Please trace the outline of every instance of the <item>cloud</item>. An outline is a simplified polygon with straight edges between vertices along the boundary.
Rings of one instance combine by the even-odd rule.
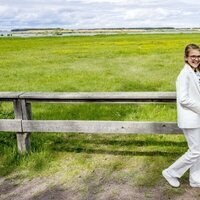
[[[200,12],[199,10],[200,2],[193,0],[190,1],[182,0],[173,1],[175,0],[162,1],[154,0],[131,0],[133,1],[125,0],[47,0],[20,0],[22,1],[14,0],[1,0],[0,9],[0,29],[4,29],[23,28],[32,27],[36,28],[43,27],[79,28],[99,28],[103,27],[107,28],[120,27],[151,27],[157,26],[192,27],[200,27],[199,20]]]

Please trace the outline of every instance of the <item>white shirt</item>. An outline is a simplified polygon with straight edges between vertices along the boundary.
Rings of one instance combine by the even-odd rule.
[[[198,79],[198,82],[200,86],[200,72],[197,70],[195,73]]]

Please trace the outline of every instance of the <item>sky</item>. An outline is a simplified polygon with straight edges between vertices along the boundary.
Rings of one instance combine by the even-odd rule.
[[[10,30],[16,28],[63,28],[68,29],[101,28],[127,28],[150,27],[172,27],[181,28],[185,27],[189,28],[194,27],[200,27],[200,1],[196,0],[140,0],[65,0],[0,0],[0,30]]]

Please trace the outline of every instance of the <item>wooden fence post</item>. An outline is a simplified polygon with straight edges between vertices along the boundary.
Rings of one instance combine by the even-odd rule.
[[[14,100],[13,105],[14,103],[14,107],[15,119],[28,120],[30,120],[32,117],[31,108],[31,104],[26,102],[26,101],[22,99],[17,99],[19,100]],[[22,132],[18,132],[16,133],[17,137],[17,140],[18,152],[21,154],[27,153],[29,151],[31,147],[30,142],[30,132],[23,132],[23,129]]]

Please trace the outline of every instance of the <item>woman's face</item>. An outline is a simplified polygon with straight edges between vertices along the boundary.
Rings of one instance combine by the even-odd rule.
[[[197,68],[199,66],[200,62],[200,51],[196,49],[192,49],[194,50],[190,50],[188,57],[185,58],[185,59],[193,68]]]

